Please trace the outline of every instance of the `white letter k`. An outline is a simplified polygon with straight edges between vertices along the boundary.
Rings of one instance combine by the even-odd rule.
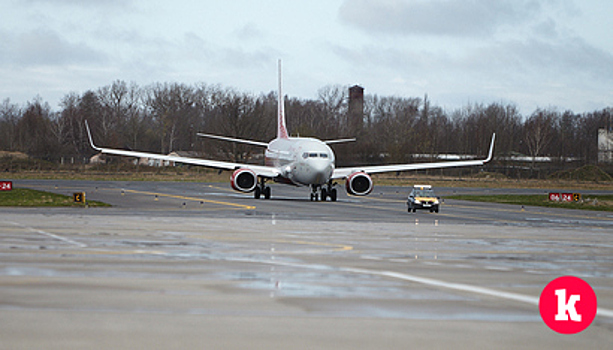
[[[555,316],[555,321],[568,321],[570,315],[570,319],[575,322],[581,322],[582,316],[578,314],[575,307],[575,303],[580,300],[580,295],[576,294],[570,296],[567,304],[566,299],[566,289],[560,289],[555,291],[556,296],[557,294],[558,300],[558,312]]]

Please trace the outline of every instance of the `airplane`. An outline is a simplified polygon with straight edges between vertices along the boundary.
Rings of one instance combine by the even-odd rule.
[[[284,96],[282,92],[281,61],[279,59],[279,82],[277,124],[277,137],[268,143],[200,133],[199,136],[228,141],[243,143],[265,148],[265,165],[256,165],[150,153],[98,147],[94,144],[89,125],[85,122],[90,144],[92,148],[104,154],[153,159],[196,165],[231,171],[230,184],[234,190],[245,193],[253,193],[255,199],[271,199],[271,188],[265,184],[270,181],[302,187],[307,186],[311,188],[311,201],[327,200],[336,201],[338,196],[335,181],[344,179],[347,193],[357,196],[365,196],[371,193],[374,185],[371,175],[378,173],[484,165],[492,160],[495,137],[495,132],[492,136],[488,157],[482,160],[474,160],[388,165],[344,167],[335,168],[335,154],[329,145],[344,142],[356,141],[353,139],[344,139],[323,141],[315,138],[291,137],[287,130],[284,103]]]

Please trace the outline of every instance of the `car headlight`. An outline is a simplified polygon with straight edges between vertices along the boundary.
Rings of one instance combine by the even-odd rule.
[[[419,200],[415,200],[415,204],[421,204],[421,201]]]

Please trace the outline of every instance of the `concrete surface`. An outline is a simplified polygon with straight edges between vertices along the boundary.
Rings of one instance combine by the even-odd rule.
[[[310,203],[307,190],[278,186],[273,187],[273,201],[255,200],[218,184],[124,182],[15,181],[15,185],[64,193],[86,191],[88,199],[98,199],[113,204],[114,208],[80,209],[1,208],[0,235],[0,349],[130,348],[289,349],[475,348],[534,349],[609,348],[613,340],[613,215],[604,213],[446,201],[439,214],[406,212],[406,188],[377,187],[372,196],[362,198],[341,196],[338,203]],[[558,335],[543,323],[538,312],[538,297],[548,282],[562,275],[574,275],[588,281],[598,296],[600,311],[590,328],[576,335]],[[442,196],[464,189],[438,189]]]

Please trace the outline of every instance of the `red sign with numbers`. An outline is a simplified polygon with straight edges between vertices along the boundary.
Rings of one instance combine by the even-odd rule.
[[[0,181],[0,191],[11,191],[12,189],[12,182],[10,181]]]
[[[549,193],[549,199],[550,201],[559,202],[577,202],[581,200],[581,194],[579,193]]]

